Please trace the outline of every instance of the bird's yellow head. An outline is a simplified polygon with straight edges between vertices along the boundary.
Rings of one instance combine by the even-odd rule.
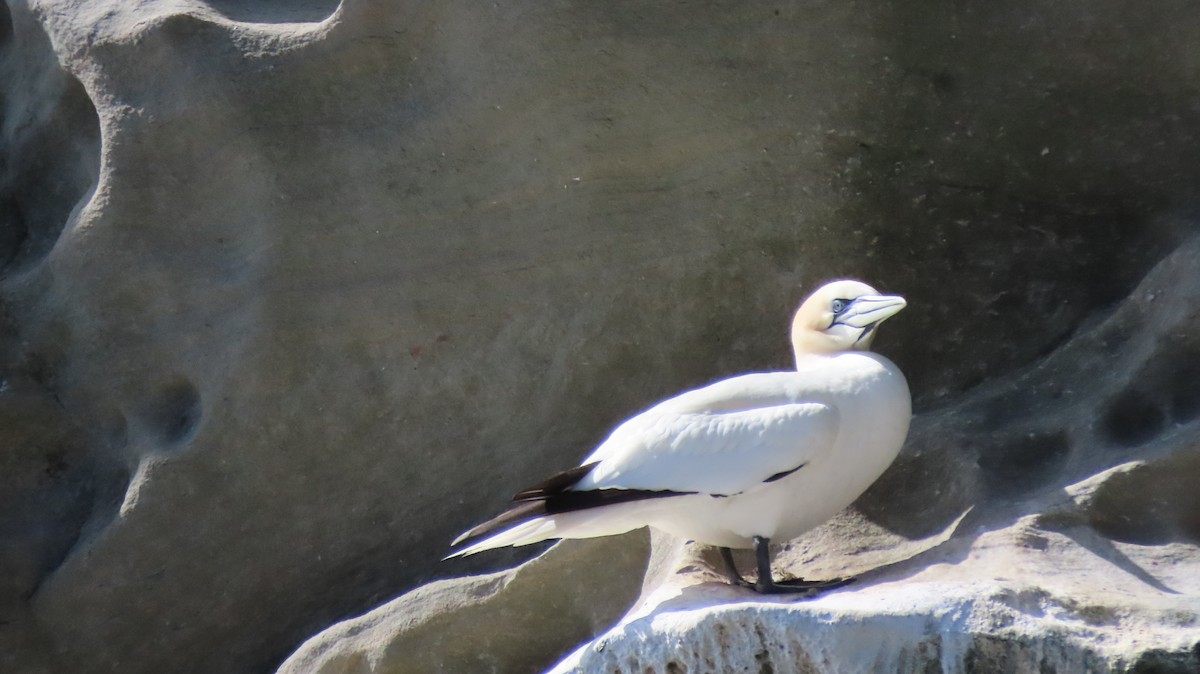
[[[850,280],[841,280],[826,284],[817,290],[802,303],[793,319],[791,337],[797,360],[806,355],[834,353],[853,350],[869,350],[879,324],[905,307],[907,302],[900,296],[879,294],[874,288],[861,282]]]

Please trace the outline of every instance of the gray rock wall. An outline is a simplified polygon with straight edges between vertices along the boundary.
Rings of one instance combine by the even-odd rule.
[[[453,533],[491,512],[523,482],[575,462],[614,422],[668,394],[730,373],[787,367],[786,320],[807,289],[832,276],[859,276],[911,300],[877,344],[907,371],[921,411],[966,410],[965,392],[1018,376],[1102,317],[1190,232],[1197,209],[1200,11],[1190,3],[1026,2],[986,8],[939,2],[717,3],[235,2],[224,0],[8,0],[0,10],[0,669],[20,671],[270,672],[310,634],[435,578],[504,567],[523,555],[502,553],[448,565],[438,561]],[[1114,462],[1049,426],[1031,439],[941,451],[948,487],[1022,504],[1026,474],[1082,478]],[[1125,389],[1126,372],[1100,366],[1069,370],[1074,388],[1117,392],[1134,403],[1099,413],[1108,440],[1139,461],[1194,405],[1189,369],[1155,361]],[[861,508],[875,526],[918,539],[947,525],[964,499],[908,497],[885,507],[898,479],[923,465],[916,450]],[[1175,468],[1146,467],[1119,478],[1134,486],[1100,495],[1087,526],[1111,540],[1160,544],[1154,508],[1139,510],[1145,530],[1122,523],[1123,501]],[[1017,396],[982,412],[942,413],[921,439],[983,436],[1025,423],[1035,403]],[[576,645],[566,633],[543,661]],[[1186,485],[1162,488],[1186,502]],[[1184,514],[1170,531],[1195,529]]]

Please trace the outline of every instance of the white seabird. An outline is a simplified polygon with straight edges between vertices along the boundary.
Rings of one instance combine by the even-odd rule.
[[[506,546],[521,546],[553,538],[584,538],[618,534],[649,525],[683,538],[720,547],[731,582],[768,593],[805,591],[844,584],[845,580],[774,582],[770,570],[769,541],[790,540],[823,523],[849,505],[873,483],[894,460],[906,437],[911,415],[911,400],[905,377],[889,359],[868,351],[879,324],[907,305],[901,296],[882,295],[864,283],[844,279],[822,286],[799,307],[792,322],[791,335],[797,370],[736,376],[671,398],[622,423],[582,464],[517,493],[508,511],[462,534],[451,545],[469,544],[450,557]],[[755,548],[759,578],[751,585],[735,569],[729,548]]]

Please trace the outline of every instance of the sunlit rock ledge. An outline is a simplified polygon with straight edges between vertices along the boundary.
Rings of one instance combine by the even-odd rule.
[[[1182,544],[1153,547],[1117,544],[1113,550],[1148,573],[1143,581],[1065,535],[1023,522],[1008,530],[983,533],[968,545],[955,539],[913,560],[867,572],[855,584],[810,600],[758,596],[723,583],[704,565],[688,566],[649,595],[621,622],[559,663],[551,672],[602,672],[614,674],[671,674],[709,672],[799,673],[918,672],[1193,672],[1200,668],[1200,572],[1195,546]]]

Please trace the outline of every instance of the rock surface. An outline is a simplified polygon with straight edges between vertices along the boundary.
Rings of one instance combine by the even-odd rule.
[[[1136,311],[1178,301],[1185,315],[1194,285],[1126,304],[1135,319],[1108,337],[1089,330],[1188,234],[1200,201],[1200,8],[1188,3],[385,3],[383,0],[8,0],[0,7],[0,670],[22,672],[270,672],[309,635],[433,578],[497,568],[523,557],[523,552],[442,565],[446,542],[530,479],[572,464],[617,421],[669,393],[742,371],[787,367],[786,320],[796,301],[829,276],[858,276],[907,296],[911,306],[877,343],[909,374],[923,420],[907,457],[860,509],[875,526],[893,535],[922,541],[979,500],[964,526],[1002,532],[1022,517],[1041,516],[1042,492],[1062,492],[1110,468],[1142,460],[1097,487],[1094,500],[1057,519],[1060,533],[1090,532],[1118,546],[1182,546],[1180,565],[1195,556],[1188,483],[1180,481],[1191,455],[1171,442],[1191,425],[1197,398],[1190,367],[1150,356],[1194,352],[1184,324],[1139,330]],[[1032,402],[998,388],[1103,339],[1125,360],[1094,365],[1077,358]],[[932,498],[904,480],[928,474],[946,485]],[[578,629],[565,630],[546,658],[577,645]],[[1087,393],[1088,404],[1068,402],[1066,389]]]
[[[613,538],[564,543],[513,570],[480,576],[432,582],[363,616],[340,623],[304,644],[279,670],[280,674],[355,674],[363,671],[425,673],[430,672],[543,671],[562,655],[565,645],[585,640],[615,622],[637,598],[649,555],[649,540],[643,531]]]
[[[663,674],[671,672],[772,672],[776,674],[878,672],[1026,672],[1195,671],[1200,665],[1196,642],[1198,577],[1193,548],[1187,546],[1121,547],[1131,560],[1155,569],[1175,595],[1132,587],[1126,572],[1060,534],[1043,532],[1027,523],[1004,531],[982,533],[967,545],[954,540],[934,557],[892,566],[885,572],[866,572],[852,589],[831,593],[811,601],[757,597],[714,580],[686,573],[659,588],[638,611],[552,669],[553,674],[572,672]]]

